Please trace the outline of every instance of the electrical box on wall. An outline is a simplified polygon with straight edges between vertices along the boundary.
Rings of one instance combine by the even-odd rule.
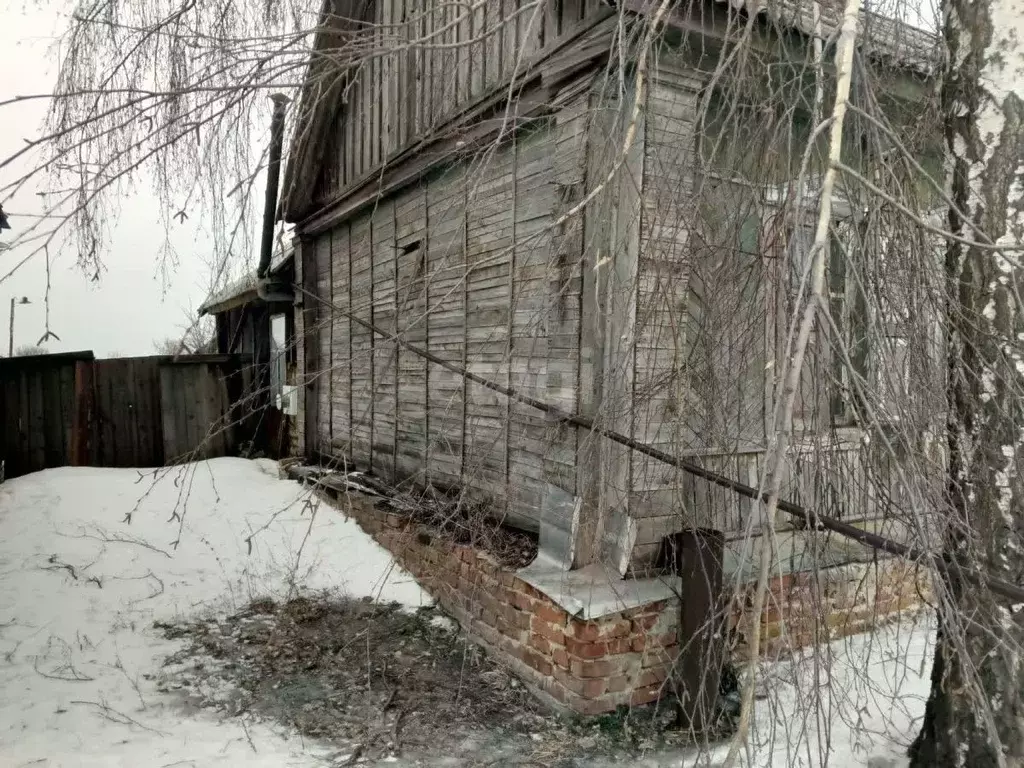
[[[284,415],[289,416],[293,416],[297,415],[297,399],[299,395],[297,386],[292,385],[284,385],[278,398],[278,406]]]

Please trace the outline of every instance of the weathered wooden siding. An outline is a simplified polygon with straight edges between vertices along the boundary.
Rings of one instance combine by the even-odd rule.
[[[465,222],[467,172],[462,166],[458,166],[426,181],[428,232],[426,268],[427,328],[428,350],[440,359],[457,366],[466,366],[465,321],[466,304],[465,269],[466,227]],[[455,488],[461,485],[465,447],[465,383],[462,378],[433,364],[427,374],[428,444],[427,480],[441,488]]]
[[[331,451],[340,451],[345,455],[351,450],[352,396],[351,365],[351,350],[353,323],[348,316],[334,311],[335,306],[346,307],[350,305],[351,270],[350,249],[350,226],[346,224],[330,232],[331,248],[331,263],[329,268],[331,284],[331,304],[328,315],[330,326],[330,359],[332,370],[328,385],[331,408],[329,417],[331,425]]]
[[[317,265],[324,264],[327,268],[316,271],[316,294],[328,302],[332,300],[333,286],[331,281],[332,271],[332,238],[330,236],[315,241],[315,257]],[[330,446],[332,437],[331,408],[331,394],[332,382],[328,377],[324,377],[324,381],[317,386],[317,401],[319,439],[322,446]],[[331,360],[331,348],[333,325],[330,321],[331,315],[329,307],[323,307],[317,322],[318,356],[321,361]]]
[[[434,174],[319,237],[312,244],[317,260],[316,290],[325,298],[331,289],[334,303],[455,365],[573,410],[578,406],[581,220],[566,226],[553,226],[583,191],[587,105],[582,96],[572,108],[470,158]],[[463,379],[336,314],[318,327],[317,348],[321,356],[316,403],[322,414],[333,406],[332,416],[317,420],[322,444],[330,444],[332,453],[389,478],[464,490],[475,498],[487,500],[496,516],[536,529],[546,482],[553,473],[575,491],[575,435],[568,446],[557,447],[542,415]]]
[[[454,364],[676,454],[691,456],[708,468],[756,487],[762,478],[774,372],[784,341],[788,275],[772,245],[771,212],[749,184],[701,170],[694,122],[705,81],[695,69],[665,64],[651,81],[634,142],[623,157],[622,143],[633,97],[628,77],[608,79],[608,92],[571,87],[552,98],[555,114],[507,136],[503,142],[434,172],[316,237],[310,245],[317,271],[310,282],[322,298],[313,345],[318,434],[330,454],[394,480],[465,491],[514,524],[537,529],[542,515],[554,514],[565,527],[577,510],[594,547],[625,569],[651,561],[665,535],[692,524],[722,529],[737,543],[763,525],[758,504],[593,435],[553,423],[540,413],[471,383],[330,310],[331,303]],[[863,519],[879,515],[878,488],[886,488],[899,469],[868,455],[854,433],[837,437],[825,422],[792,457],[782,494],[839,517]],[[458,49],[408,49],[406,75],[428,92],[435,73],[454,73],[432,98],[408,104],[412,119],[385,133],[402,142],[438,120],[437,101],[469,98],[489,81],[488,46],[506,43],[482,40]],[[820,373],[812,370],[800,409],[801,427],[813,426],[827,400]],[[488,24],[485,10],[443,32],[464,41]],[[582,215],[566,216],[615,166],[618,172]],[[795,563],[807,541],[787,532],[786,556]],[[416,23],[439,30],[441,23],[427,13]],[[368,132],[342,126],[346,134],[366,141]]]
[[[427,331],[427,288],[427,185],[417,184],[403,191],[395,200],[395,233],[396,243],[399,331],[410,344],[425,349],[429,346]],[[424,358],[401,347],[398,351],[398,379],[400,384],[396,422],[396,474],[418,485],[424,485],[428,463],[428,363]]]
[[[707,468],[755,487],[763,478],[769,421],[774,409],[774,366],[784,355],[800,248],[809,244],[788,238],[788,250],[778,244],[787,234],[776,229],[776,212],[753,187],[698,157],[696,118],[706,79],[694,71],[664,61],[650,86],[643,124],[641,213],[635,260],[627,258],[621,280],[633,279],[635,315],[629,341],[613,359],[627,374],[610,385],[628,403],[629,435],[676,455],[687,455]],[[829,410],[831,371],[828,341],[819,329],[802,381],[795,412],[797,441],[784,467],[782,496],[834,517],[876,524],[895,509],[914,505],[898,476],[902,459],[869,448],[860,430],[832,422]],[[624,504],[629,516],[624,534],[634,567],[653,558],[665,534],[693,525],[722,529],[738,543],[768,523],[785,526],[790,520],[784,514],[774,521],[762,520],[760,505],[635,452],[629,457],[628,496]],[[790,567],[799,568],[806,540],[794,533],[782,547]]]
[[[328,155],[323,161],[317,199],[329,200],[344,188],[365,177],[381,164],[463,109],[513,79],[542,49],[554,46],[597,14],[607,15],[607,8],[598,0],[491,0],[471,6],[425,0],[379,0],[371,5],[368,20],[375,22],[372,31],[364,33],[366,46],[378,51],[378,55],[364,58],[351,76],[328,146]]]
[[[666,65],[657,72],[649,90],[645,113],[642,180],[643,188],[635,270],[635,323],[627,367],[632,373],[630,435],[676,455],[703,456],[709,467],[748,482],[757,479],[758,457],[765,440],[766,368],[769,341],[766,281],[760,249],[760,212],[748,187],[698,176],[696,121],[703,80],[694,72]],[[750,504],[639,453],[630,455],[628,514],[635,522],[635,552],[653,553],[664,535],[686,523],[737,531],[747,523]]]

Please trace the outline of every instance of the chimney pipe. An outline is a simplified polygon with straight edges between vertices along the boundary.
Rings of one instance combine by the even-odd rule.
[[[269,151],[269,160],[261,243],[260,258],[256,277],[261,280],[265,278],[270,268],[273,248],[273,237],[276,221],[281,158],[283,146],[285,108],[289,100],[285,95],[278,93],[270,97],[274,103],[271,125],[271,141]]]

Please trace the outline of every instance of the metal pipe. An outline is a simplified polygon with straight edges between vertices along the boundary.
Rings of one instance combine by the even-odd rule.
[[[281,159],[283,147],[285,109],[289,99],[283,94],[277,93],[270,97],[273,103],[268,171],[262,229],[260,256],[256,277],[261,280],[265,278],[270,268],[273,248],[273,237],[277,216],[277,206]]]

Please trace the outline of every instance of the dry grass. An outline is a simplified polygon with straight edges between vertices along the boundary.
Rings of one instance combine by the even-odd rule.
[[[506,765],[567,766],[630,762],[635,755],[673,742],[673,733],[665,731],[667,710],[633,710],[586,722],[558,717],[543,708],[517,678],[456,631],[453,624],[430,609],[414,613],[369,602],[300,598],[281,604],[263,598],[233,616],[159,627],[168,637],[185,640],[186,646],[168,660],[159,685],[165,690],[181,692],[187,705],[215,709],[229,716],[256,717],[291,725],[304,735],[329,741],[343,751],[342,762],[368,762],[396,756],[409,765],[451,757],[460,765]]]

